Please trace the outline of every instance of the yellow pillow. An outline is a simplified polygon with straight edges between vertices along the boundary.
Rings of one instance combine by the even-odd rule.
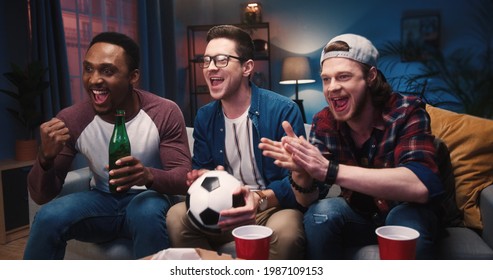
[[[479,207],[479,195],[482,190],[493,183],[493,120],[485,119],[469,115],[456,113],[428,105],[427,104],[426,109],[430,116],[432,133],[446,144],[450,152],[456,187],[456,200],[458,208],[463,211],[465,226],[478,229],[482,229],[482,225]]]

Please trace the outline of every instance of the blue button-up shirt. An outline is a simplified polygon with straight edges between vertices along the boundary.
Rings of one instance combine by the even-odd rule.
[[[299,206],[296,201],[290,184],[288,180],[288,170],[276,166],[273,159],[262,155],[262,151],[258,147],[261,137],[279,141],[285,134],[281,124],[285,120],[291,124],[296,135],[302,135],[306,137],[303,120],[298,105],[288,98],[268,90],[259,88],[251,83],[251,103],[248,114],[253,126],[252,140],[254,145],[254,155],[257,166],[260,171],[267,188],[273,190],[282,208],[295,208]],[[213,169],[222,164],[227,171],[225,156],[225,121],[220,101],[216,100],[200,108],[197,113],[194,123],[194,143],[192,164],[194,169]]]

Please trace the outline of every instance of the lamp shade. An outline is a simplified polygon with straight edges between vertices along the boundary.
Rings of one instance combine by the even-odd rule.
[[[301,84],[312,83],[316,81],[312,78],[308,58],[306,57],[288,57],[283,60],[281,78],[280,84]]]

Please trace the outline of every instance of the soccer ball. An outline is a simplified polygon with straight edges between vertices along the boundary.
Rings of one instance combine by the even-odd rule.
[[[241,194],[234,197],[233,192],[241,186],[241,182],[225,171],[214,170],[205,173],[194,181],[188,190],[186,201],[187,213],[190,220],[194,225],[203,230],[211,232],[221,232],[217,224],[221,218],[219,212],[222,210],[240,206],[245,204],[244,200]]]

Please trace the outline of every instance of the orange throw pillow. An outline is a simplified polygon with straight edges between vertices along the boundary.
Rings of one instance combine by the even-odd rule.
[[[456,200],[458,208],[463,211],[465,226],[478,229],[482,229],[481,217],[479,207],[479,195],[482,190],[488,186],[493,184],[493,120],[485,119],[469,115],[456,113],[428,105],[427,104],[426,109],[430,116],[432,133],[446,144],[450,152],[456,188]]]

